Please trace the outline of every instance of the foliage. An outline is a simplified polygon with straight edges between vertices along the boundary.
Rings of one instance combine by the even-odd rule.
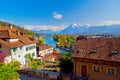
[[[44,44],[46,42],[44,41],[46,40],[42,39],[39,38],[38,40],[38,44]]]
[[[8,66],[12,66],[10,67],[18,69],[20,68],[20,62],[16,61],[13,61],[9,63]]]
[[[31,62],[30,65],[31,65],[33,70],[39,69],[38,68],[38,66],[44,64],[41,60],[37,60],[36,62],[35,60]]]
[[[17,69],[10,65],[9,66],[3,63],[1,63],[0,66],[0,80],[17,80],[18,76],[19,78],[19,72],[18,74]]]
[[[60,34],[56,35],[56,33],[53,37],[54,40],[58,41],[58,45],[59,47],[70,48],[72,47],[72,44],[76,41],[69,35]]]
[[[6,56],[6,54],[2,52],[0,52],[0,62],[4,62],[4,60]]]
[[[59,62],[60,60],[59,67],[60,67],[62,72],[67,73],[69,73],[73,71],[73,58],[72,58],[70,53],[65,53],[63,57],[61,58],[60,58]]]
[[[25,55],[25,58],[29,60],[29,62],[34,60],[34,59],[31,55],[30,53],[29,53]]]

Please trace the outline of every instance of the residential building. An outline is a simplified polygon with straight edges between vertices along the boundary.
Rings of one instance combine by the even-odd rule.
[[[52,54],[53,52],[53,47],[46,44],[37,44],[37,56],[40,57],[44,57],[46,55]]]
[[[88,78],[90,80],[120,80],[120,38],[91,38],[87,39],[81,38],[79,40],[78,38],[75,44],[74,51],[72,55],[74,59],[74,72],[76,76],[79,76]]]
[[[27,59],[25,57],[26,54],[30,53],[33,58],[36,58],[36,46],[37,40],[30,36],[26,35],[22,32],[21,32],[17,29],[11,26],[7,27],[4,27],[0,26],[0,52],[3,52],[7,54],[7,57],[5,59],[5,63],[8,63],[14,60],[17,60],[18,61],[23,65],[27,64]]]
[[[52,54],[46,55],[45,55],[43,59],[46,61],[50,61],[54,62],[59,60],[63,55],[64,54],[59,53],[54,49]]]

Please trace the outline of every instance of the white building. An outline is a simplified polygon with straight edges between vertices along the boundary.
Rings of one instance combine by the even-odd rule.
[[[28,62],[27,61],[25,57],[26,54],[30,53],[32,57],[33,56],[35,59],[37,55],[36,54],[36,46],[37,40],[36,40],[33,38],[24,34],[24,33],[19,32],[15,27],[14,29],[11,25],[11,27],[0,27],[0,51],[6,53],[7,55],[7,57],[5,59],[5,63],[8,63],[14,60],[20,61],[19,62],[23,65],[24,65]]]
[[[45,55],[49,55],[53,53],[53,47],[46,44],[38,44],[37,47],[37,56],[40,57],[44,57]]]

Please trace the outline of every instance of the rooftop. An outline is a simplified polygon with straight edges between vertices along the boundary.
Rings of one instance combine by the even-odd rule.
[[[75,44],[75,49],[72,55],[74,57],[82,58],[93,59],[104,60],[111,61],[115,61],[120,62],[120,38],[91,38],[86,40],[82,39],[83,40],[77,40]]]
[[[53,47],[46,44],[37,44],[38,49],[41,51],[41,50],[45,50],[50,48],[54,48]]]
[[[29,44],[37,43],[37,40],[30,36],[23,34],[18,34],[20,33],[17,29],[12,27],[8,27],[0,26],[0,44],[3,44],[10,47],[11,48],[18,47],[19,46],[23,46]],[[19,39],[11,42],[10,42],[5,39]]]

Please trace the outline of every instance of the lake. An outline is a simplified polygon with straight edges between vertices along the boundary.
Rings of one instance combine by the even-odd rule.
[[[58,50],[63,54],[66,52],[68,51],[66,51],[56,47],[57,40],[56,42],[52,37],[43,38],[45,39],[45,44],[47,44],[54,47],[57,51]]]

